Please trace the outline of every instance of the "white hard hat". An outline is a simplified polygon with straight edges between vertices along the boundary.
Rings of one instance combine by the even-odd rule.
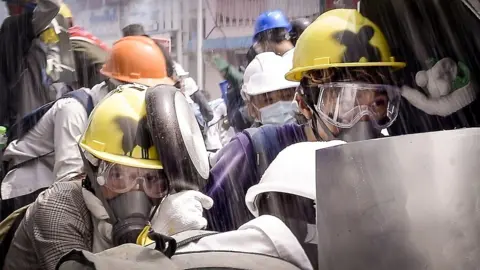
[[[175,72],[178,77],[182,77],[189,76],[189,72],[186,72],[180,64],[176,62],[174,62],[174,68]]]
[[[316,201],[316,180],[315,176],[316,172],[315,157],[316,150],[336,146],[346,143],[343,141],[336,140],[327,142],[305,142],[294,144],[281,151],[267,169],[264,174],[259,184],[252,186],[247,192],[245,199],[247,207],[254,216],[258,216],[257,196],[264,193],[274,192],[291,194],[311,199]]]
[[[287,81],[284,77],[287,72],[292,68],[292,64],[288,61],[272,52],[266,52],[257,55],[255,58],[247,67],[244,74],[244,83],[242,89],[244,99],[246,95],[252,96],[289,88],[295,88],[300,84],[296,82]]]

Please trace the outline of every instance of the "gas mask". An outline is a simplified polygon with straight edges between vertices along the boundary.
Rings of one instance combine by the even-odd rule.
[[[98,188],[99,192],[95,192],[104,205],[112,220],[112,241],[115,246],[121,245],[127,243],[136,243],[139,235],[150,222],[152,210],[166,194],[167,181],[165,176],[162,171],[150,169],[143,169],[125,166],[101,161],[98,171],[96,184],[107,192],[103,192]]]
[[[327,135],[329,140],[338,139],[348,142],[366,140],[380,137],[382,129],[389,127],[397,117],[401,98],[400,90],[396,87],[388,85],[382,85],[361,83],[339,82],[319,85],[319,96],[316,103],[313,117],[309,122],[318,140],[322,140],[319,135],[318,127],[320,126]],[[327,123],[339,129],[339,133],[334,135],[327,126]]]

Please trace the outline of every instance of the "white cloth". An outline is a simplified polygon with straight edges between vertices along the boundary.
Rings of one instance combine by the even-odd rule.
[[[285,52],[283,56],[282,57],[287,63],[291,69],[293,66],[293,60],[295,48],[290,49],[289,51]]]
[[[192,95],[199,90],[199,88],[194,79],[190,77],[187,77],[181,80],[183,80],[183,88],[185,95],[190,96]]]
[[[197,191],[183,191],[166,197],[162,202],[157,212],[154,216],[151,222],[154,231],[165,235],[170,235],[189,230],[197,230],[205,228],[207,224],[207,220],[203,216],[203,208],[210,209],[213,205],[213,200],[209,197]],[[82,189],[82,193],[87,207],[92,215],[92,223],[94,227],[93,238],[93,252],[97,253],[113,247],[111,237],[112,225],[106,221],[109,217],[102,203],[96,196],[86,189]]]
[[[66,98],[58,101],[50,108],[35,126],[21,141],[15,140],[8,145],[4,153],[4,160],[10,162],[15,165],[33,158],[52,152],[52,153],[36,161],[9,172],[2,182],[1,189],[1,193],[2,199],[9,199],[28,194],[33,192],[39,189],[48,187],[56,181],[64,181],[70,179],[83,172],[83,162],[78,147],[77,139],[84,131],[87,125],[88,117],[84,107],[76,100],[72,98]],[[107,93],[107,89],[103,83],[93,87],[91,90],[85,89],[92,97],[95,106]]]
[[[157,212],[152,221],[152,227],[154,231],[166,235],[171,235],[188,230],[203,229],[208,225],[207,221],[203,216],[203,208],[210,209],[213,205],[213,200],[209,197],[197,191],[189,190],[170,195],[167,196],[162,202]]]
[[[223,121],[227,116],[227,108],[225,103],[222,99],[218,99],[210,102],[210,106],[212,107],[214,116],[212,120],[208,124],[208,129],[207,129],[205,142],[207,150],[218,150],[222,148],[231,140],[235,134],[234,128],[230,127],[227,131],[223,126]]]
[[[306,254],[297,239],[284,223],[276,217],[263,215],[241,226],[238,230],[227,232],[205,237],[195,243],[192,243],[184,247],[180,248],[177,252],[216,250],[245,252],[265,254],[283,259],[292,263],[305,270],[313,269]]]

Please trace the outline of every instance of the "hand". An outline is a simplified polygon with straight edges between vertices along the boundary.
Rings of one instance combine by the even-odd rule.
[[[203,216],[203,208],[210,209],[213,205],[213,200],[207,196],[198,191],[189,190],[169,195],[163,200],[157,212],[152,221],[153,231],[170,236],[183,231],[192,230],[197,230],[205,228],[207,225],[207,221]]]

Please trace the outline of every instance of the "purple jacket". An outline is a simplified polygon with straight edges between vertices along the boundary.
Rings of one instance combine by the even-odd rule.
[[[206,192],[214,201],[214,207],[207,212],[210,229],[223,232],[236,229],[253,218],[245,204],[245,194],[250,187],[258,183],[262,175],[257,172],[256,162],[258,149],[254,149],[251,137],[244,131],[236,135],[218,154],[218,161],[211,170],[210,175],[209,183],[206,188]],[[267,164],[270,164],[277,155],[284,149],[290,145],[296,143],[306,141],[306,138],[303,127],[296,124],[290,124],[282,126],[264,126],[259,128],[260,136],[255,135],[255,140],[259,139],[266,142],[265,147],[268,153]]]

